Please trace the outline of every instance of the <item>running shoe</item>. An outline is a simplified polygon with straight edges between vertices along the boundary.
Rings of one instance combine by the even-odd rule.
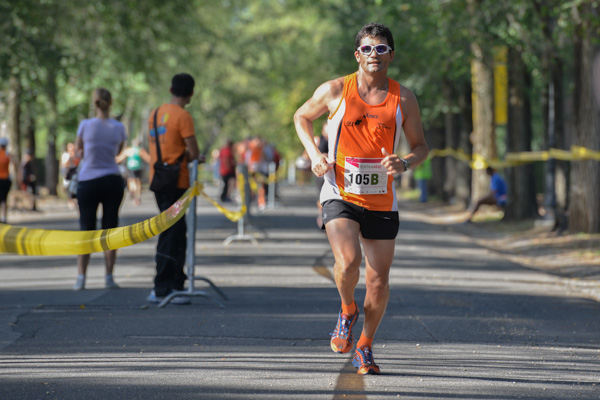
[[[374,363],[372,351],[369,346],[364,346],[364,347],[356,349],[354,358],[352,362],[354,366],[358,369],[357,373],[362,375],[371,374],[380,374],[380,368]]]
[[[355,313],[351,316],[344,314],[340,310],[336,327],[333,333],[330,334],[331,338],[330,345],[333,351],[337,353],[348,353],[352,349],[353,339],[352,329],[359,316],[358,306]]]

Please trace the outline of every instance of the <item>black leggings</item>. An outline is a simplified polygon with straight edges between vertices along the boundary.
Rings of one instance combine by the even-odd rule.
[[[124,194],[124,181],[121,175],[110,175],[90,180],[78,182],[77,197],[80,214],[80,230],[97,230],[97,212],[99,204],[102,204],[102,222],[101,229],[106,229],[118,227],[119,217],[119,210]]]
[[[11,187],[11,183],[12,183],[10,179],[0,179],[0,204],[3,203],[7,201],[7,197]]]

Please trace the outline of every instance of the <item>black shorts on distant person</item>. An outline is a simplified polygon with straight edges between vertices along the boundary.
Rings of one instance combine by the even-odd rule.
[[[328,200],[322,204],[323,223],[324,221],[323,229],[326,229],[327,222],[340,218],[344,218],[353,220],[359,223],[362,236],[366,239],[384,240],[395,239],[397,235],[399,227],[399,216],[397,211],[372,211],[365,208],[343,200]]]
[[[128,173],[128,177],[131,178],[136,178],[141,179],[142,177],[142,171],[141,169],[135,170],[130,170],[129,168]]]

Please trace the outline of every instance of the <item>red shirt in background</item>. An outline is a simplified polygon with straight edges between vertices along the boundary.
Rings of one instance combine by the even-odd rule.
[[[232,147],[228,146],[224,146],[226,147],[221,148],[219,154],[219,172],[221,176],[235,175],[235,169],[236,165]]]

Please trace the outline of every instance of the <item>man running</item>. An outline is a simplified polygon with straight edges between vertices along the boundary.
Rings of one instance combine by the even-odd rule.
[[[347,353],[353,349],[352,329],[359,317],[359,309],[355,301],[354,292],[359,280],[362,259],[361,242],[365,253],[366,267],[366,295],[363,306],[365,315],[362,332],[357,344],[353,363],[359,374],[380,374],[380,369],[373,360],[372,342],[387,305],[389,297],[389,271],[393,260],[396,237],[399,225],[398,208],[393,176],[421,163],[426,159],[429,150],[424,137],[417,100],[413,92],[386,76],[388,68],[394,57],[394,41],[390,30],[383,25],[373,23],[363,26],[356,37],[354,55],[358,65],[358,72],[326,82],[317,88],[312,97],[298,109],[294,117],[297,133],[311,160],[312,170],[316,176],[326,176],[320,197],[326,232],[335,258],[334,276],[342,304],[337,323],[331,338],[331,347],[334,352]],[[327,112],[328,118],[329,154],[321,154],[313,139],[313,121]],[[410,153],[401,158],[395,154],[402,130],[410,147]]]

